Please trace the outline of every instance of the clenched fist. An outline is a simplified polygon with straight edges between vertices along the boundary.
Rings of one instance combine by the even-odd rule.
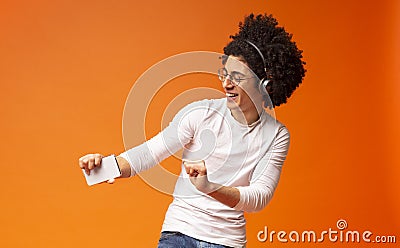
[[[216,190],[216,185],[208,180],[207,173],[207,169],[203,160],[201,160],[195,161],[183,160],[183,164],[185,168],[186,172],[189,176],[191,183],[200,191],[206,194],[208,194]]]

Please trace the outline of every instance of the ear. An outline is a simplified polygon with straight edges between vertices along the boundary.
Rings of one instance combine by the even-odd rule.
[[[273,93],[272,82],[271,80],[267,86],[266,87],[266,91],[269,93],[267,94],[272,94]]]
[[[272,81],[264,78],[261,80],[260,81],[259,88],[261,93],[264,95],[268,95],[272,93],[273,92],[272,87]]]

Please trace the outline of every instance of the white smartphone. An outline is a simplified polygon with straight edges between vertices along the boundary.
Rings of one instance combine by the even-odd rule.
[[[121,172],[116,159],[115,155],[112,155],[102,158],[101,165],[97,167],[90,171],[90,175],[87,175],[84,169],[82,169],[84,175],[86,179],[87,184],[90,186],[116,178],[121,176]]]

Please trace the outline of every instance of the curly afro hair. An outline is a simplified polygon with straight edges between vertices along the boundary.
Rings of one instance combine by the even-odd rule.
[[[283,27],[279,27],[276,19],[271,15],[257,15],[251,14],[245,17],[244,22],[239,22],[239,33],[229,36],[232,40],[224,49],[224,54],[228,56],[230,55],[244,58],[250,68],[260,79],[265,78],[269,79],[268,88],[269,95],[271,102],[266,95],[264,98],[264,106],[271,108],[284,104],[294,91],[301,83],[305,75],[306,70],[304,68],[305,63],[302,59],[302,51],[297,48],[296,44],[292,39],[292,34],[287,33]],[[264,64],[260,55],[254,47],[249,44],[246,40],[256,45],[263,55],[265,59],[266,73],[264,69]]]

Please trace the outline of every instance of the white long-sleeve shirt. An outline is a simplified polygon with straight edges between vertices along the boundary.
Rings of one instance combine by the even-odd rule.
[[[246,237],[244,211],[250,212],[262,210],[271,199],[279,180],[281,169],[289,148],[289,133],[285,126],[263,111],[258,121],[250,125],[243,125],[234,119],[226,104],[226,98],[214,100],[204,100],[192,103],[183,108],[175,117],[168,127],[151,139],[144,143],[121,154],[131,164],[131,175],[135,174],[150,168],[184,147],[182,160],[204,160],[207,170],[208,181],[226,186],[235,187],[240,191],[240,200],[234,208],[230,208],[211,197],[197,190],[192,184],[182,164],[182,169],[174,190],[174,200],[169,206],[161,231],[177,231],[192,237],[209,242],[234,247],[245,247]]]

